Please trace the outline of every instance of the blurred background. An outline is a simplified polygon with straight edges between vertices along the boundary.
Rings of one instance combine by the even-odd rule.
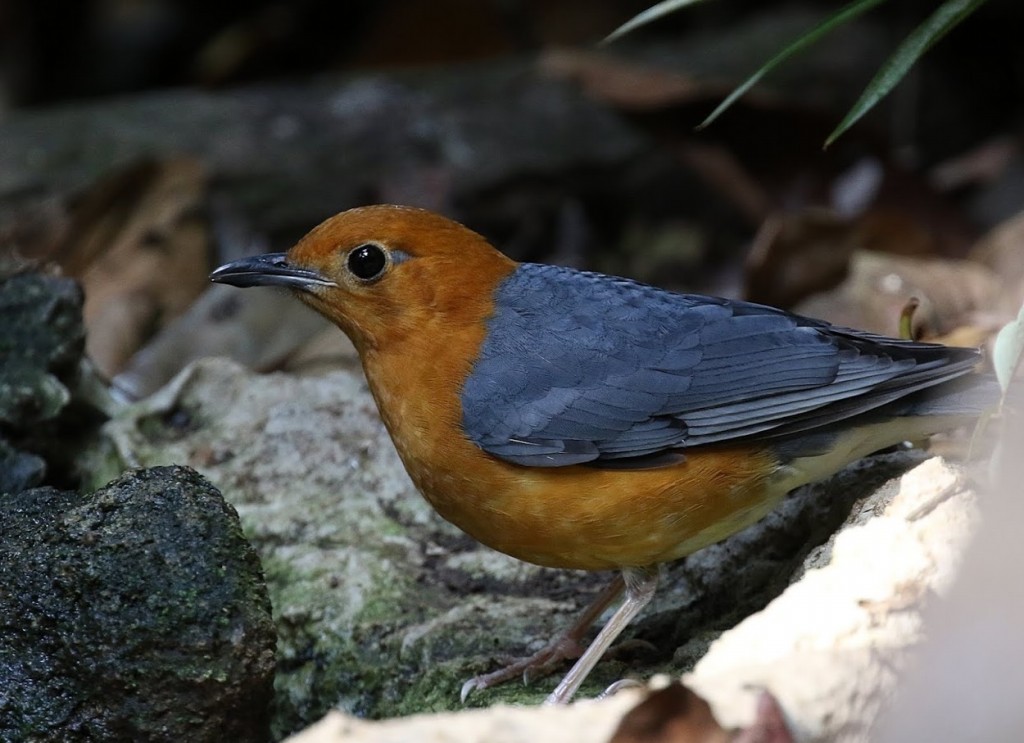
[[[886,3],[846,24],[778,68],[708,128],[696,127],[744,78],[841,7],[841,3],[728,0],[697,3],[602,47],[601,38],[649,6],[644,0],[392,0],[381,2],[124,0],[11,0],[0,8],[0,241],[5,253],[57,265],[85,285],[89,352],[102,373],[135,398],[154,390],[187,360],[216,350],[261,369],[286,368],[301,344],[278,346],[261,335],[245,347],[273,347],[258,359],[219,339],[213,347],[182,348],[210,318],[193,317],[158,369],[141,370],[139,354],[206,292],[206,274],[216,263],[259,250],[283,249],[329,214],[366,202],[424,205],[465,222],[515,258],[572,264],[690,291],[742,297],[881,332],[897,333],[910,296],[919,302],[911,318],[915,336],[980,345],[1017,310],[1024,295],[1023,219],[1024,52],[1018,38],[1024,11],[1017,3],[990,1],[941,39],[864,118],[826,150],[822,144],[895,49],[935,10],[935,3],[919,0]]]

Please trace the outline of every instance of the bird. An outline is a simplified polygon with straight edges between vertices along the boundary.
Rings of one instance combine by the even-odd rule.
[[[243,258],[216,268],[210,280],[239,287],[283,287],[338,326],[353,341],[381,418],[414,485],[439,515],[488,547],[538,566],[614,572],[614,577],[571,626],[530,657],[466,681],[461,697],[519,676],[548,674],[567,660],[577,660],[545,701],[567,704],[610,645],[655,594],[660,566],[721,540],[763,518],[794,488],[826,477],[873,452],[960,426],[980,414],[997,394],[990,377],[974,372],[980,351],[882,336],[744,301],[670,291],[623,278],[553,265],[513,261],[467,227],[430,211],[398,205],[371,205],[340,212],[313,229],[288,251]],[[582,649],[589,628],[622,596],[622,600],[586,649]]]

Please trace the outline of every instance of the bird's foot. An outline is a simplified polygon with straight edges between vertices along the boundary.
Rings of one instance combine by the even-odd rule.
[[[576,639],[563,635],[549,643],[533,654],[496,671],[471,678],[462,685],[460,699],[464,704],[472,692],[489,688],[521,676],[525,684],[554,672],[557,665],[563,661],[577,659],[584,650]]]

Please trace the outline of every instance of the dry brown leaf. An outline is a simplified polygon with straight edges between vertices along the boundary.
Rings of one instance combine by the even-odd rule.
[[[1024,301],[1024,210],[1013,217],[996,226],[978,241],[969,254],[969,258],[990,268],[994,273],[1000,285],[1001,297],[1000,308],[1012,316]]]
[[[686,75],[626,61],[613,55],[569,49],[555,49],[541,55],[537,64],[541,72],[552,77],[571,80],[585,91],[589,96],[625,110],[641,111],[721,95],[726,88],[701,83]]]
[[[774,696],[765,689],[758,697],[754,721],[745,729],[731,733],[722,728],[715,719],[709,704],[693,691],[677,682],[653,692],[624,716],[609,743],[743,743],[792,743],[793,739],[780,706]]]
[[[748,300],[778,307],[790,307],[805,297],[832,288],[841,282],[847,273],[849,259],[857,248],[857,235],[850,222],[827,210],[808,209],[797,215],[776,214],[764,221],[755,238],[746,261],[744,295]]]
[[[609,743],[727,743],[731,737],[716,721],[707,702],[685,686],[676,682],[653,692],[643,701],[624,716]]]
[[[827,320],[833,323],[898,337],[901,312],[909,297],[915,297],[921,302],[913,317],[914,336],[920,339],[935,339],[955,332],[968,333],[964,328],[974,328],[971,333],[986,336],[999,326],[994,305],[998,303],[998,281],[991,270],[972,261],[898,256],[862,250],[853,254],[846,280],[833,290],[810,297],[793,308],[798,313]]]
[[[257,371],[269,371],[287,365],[290,371],[299,371],[291,359],[296,350],[318,333],[329,328],[337,339],[339,355],[348,339],[325,320],[284,292],[239,292],[233,287],[212,285],[179,317],[165,327],[137,353],[114,379],[115,387],[128,399],[139,399],[154,392],[165,384],[187,364],[197,359],[212,356],[228,357]],[[336,357],[325,358],[329,352],[325,349],[323,353],[305,355],[302,370],[336,368],[345,362]]]
[[[897,256],[926,256],[942,252],[931,230],[910,215],[891,210],[873,209],[853,218],[845,218],[828,209],[807,208],[796,214],[777,214],[765,220],[754,240],[745,267],[745,297],[751,301],[787,308],[814,294],[836,287],[848,275],[850,258],[856,253],[891,254],[896,261],[891,270],[908,273],[907,282],[913,284],[913,275],[929,263],[900,263]],[[906,300],[915,294],[897,287],[894,332],[898,332],[899,312]],[[956,325],[942,324],[937,332],[947,332]],[[974,273],[970,265],[954,261],[947,265],[967,265],[968,274]],[[968,286],[973,286],[974,279],[967,276],[965,280]],[[925,283],[931,278],[926,272]],[[891,309],[888,305],[885,310],[888,315]]]
[[[929,179],[938,190],[946,191],[996,180],[1008,169],[1013,161],[1020,153],[1020,147],[1013,137],[1000,135],[982,143],[970,150],[940,163],[932,168]]]
[[[916,256],[934,255],[943,253],[936,241],[934,233],[923,226],[918,215],[894,209],[874,208],[867,211],[852,222],[852,227],[858,248],[895,255]]]
[[[70,204],[68,221],[61,237],[46,248],[45,257],[58,263],[67,274],[81,281],[85,292],[84,317],[87,329],[87,351],[102,373],[112,377],[149,336],[188,307],[208,283],[208,230],[200,211],[205,195],[205,175],[200,164],[190,157],[139,162],[108,175]]]

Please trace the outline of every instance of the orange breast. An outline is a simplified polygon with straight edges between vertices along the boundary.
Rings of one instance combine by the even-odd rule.
[[[724,449],[694,453],[683,462],[659,469],[627,471],[577,466],[562,468],[531,468],[508,464],[483,453],[468,443],[452,447],[444,467],[417,459],[413,447],[399,446],[413,480],[440,514],[486,545],[523,560],[546,566],[581,569],[602,569],[649,565],[677,558],[722,539],[761,518],[786,493],[770,486],[776,463],[766,452],[743,449]]]

